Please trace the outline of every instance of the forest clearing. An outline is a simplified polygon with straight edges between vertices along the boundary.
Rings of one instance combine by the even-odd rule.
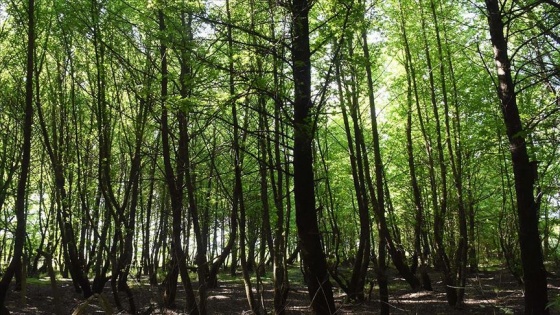
[[[560,229],[560,0],[0,0],[0,315],[25,313],[90,314],[296,314],[505,314],[548,315],[559,311]]]

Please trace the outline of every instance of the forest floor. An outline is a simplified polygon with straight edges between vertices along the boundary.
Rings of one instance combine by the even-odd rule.
[[[447,305],[443,286],[439,275],[434,273],[430,274],[434,291],[413,292],[403,279],[393,274],[390,278],[390,303],[393,314],[523,314],[523,297],[522,286],[505,270],[474,273],[468,278],[465,296],[465,306],[461,309],[453,309]],[[25,302],[23,302],[21,293],[12,291],[8,294],[6,305],[12,314],[56,314],[56,308],[58,303],[59,314],[75,314],[78,307],[83,310],[78,314],[101,314],[106,313],[107,308],[112,308],[114,314],[128,314],[124,311],[117,313],[109,284],[105,289],[102,299],[112,305],[103,307],[101,299],[94,299],[86,304],[80,294],[76,293],[68,279],[58,279],[57,302],[54,298],[49,281],[45,279],[30,279],[27,285]],[[207,302],[208,314],[250,314],[241,277],[221,279],[218,288],[209,290]],[[178,291],[177,308],[173,310],[161,309],[161,296],[160,289],[143,282],[135,282],[133,286],[136,304],[140,314],[185,314],[182,291]],[[337,314],[379,314],[379,306],[376,286],[372,289],[368,285],[366,290],[372,292],[365,302],[355,303],[345,301],[345,296],[341,290],[335,287],[334,291],[338,309]],[[291,281],[291,287],[288,298],[287,314],[311,314],[306,289],[300,281]],[[549,301],[559,301],[551,309],[551,314],[560,314],[560,278],[549,278]],[[264,278],[263,303],[269,313],[272,308],[272,286],[269,278]],[[128,307],[126,298],[122,296],[123,306]],[[300,271],[293,269],[294,273]]]

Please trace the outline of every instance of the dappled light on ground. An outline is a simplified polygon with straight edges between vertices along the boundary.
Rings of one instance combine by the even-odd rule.
[[[523,295],[522,288],[505,270],[474,274],[468,279],[465,295],[465,304],[460,308],[451,308],[447,304],[444,288],[441,281],[437,281],[439,274],[433,273],[434,291],[412,291],[403,280],[397,277],[392,280],[389,303],[393,314],[427,314],[432,315],[445,314],[520,314],[523,309]],[[241,280],[221,282],[218,288],[209,290],[207,300],[208,314],[248,314],[249,307],[246,298],[243,284]],[[28,283],[26,306],[21,305],[21,293],[12,291],[9,295],[8,306],[13,314],[53,314],[54,310],[53,297],[50,290],[50,285],[39,280]],[[184,290],[179,289],[177,299],[177,307],[172,310],[161,307],[161,289],[150,285],[143,279],[134,286],[135,298],[141,314],[162,314],[173,315],[186,314],[184,294]],[[374,282],[370,298],[360,302],[348,301],[340,288],[335,288],[336,314],[379,314],[378,292]],[[311,314],[306,288],[301,283],[293,282],[289,292],[286,314]],[[81,295],[75,293],[69,281],[61,278],[59,286],[62,314],[71,314],[83,301]],[[254,293],[262,298],[262,303],[270,314],[272,310],[273,300],[272,286],[269,279],[265,279],[264,286],[258,293],[255,288]],[[560,291],[560,281],[554,278],[549,279],[550,299],[558,298]],[[94,301],[88,306],[87,314],[101,314],[104,310]],[[110,303],[114,303],[110,286],[106,286],[103,295]],[[118,312],[113,304],[114,312],[120,314],[128,314],[124,311]]]

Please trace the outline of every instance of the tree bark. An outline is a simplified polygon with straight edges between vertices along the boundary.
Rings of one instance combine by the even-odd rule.
[[[419,183],[417,177],[412,137],[413,91],[414,97],[418,103],[418,92],[417,90],[415,69],[412,62],[412,57],[406,27],[402,4],[399,0],[399,5],[401,21],[401,30],[405,54],[405,67],[407,74],[407,122],[406,126],[407,154],[413,197],[415,208],[414,245],[414,251],[411,272],[415,273],[418,266],[418,260],[420,260],[420,270],[422,282],[422,287],[427,290],[432,290],[431,281],[427,271],[429,250],[429,246],[422,246],[422,237],[426,234],[425,227],[425,210]]]
[[[357,143],[355,146],[351,130],[346,102],[342,89],[341,70],[340,62],[336,60],[335,70],[340,104],[348,146],[351,170],[358,210],[360,224],[359,235],[359,244],[354,263],[350,280],[348,284],[339,283],[342,287],[346,286],[349,299],[363,300],[365,298],[364,289],[366,274],[369,263],[369,257],[371,249],[370,238],[370,230],[371,222],[368,207],[369,202],[366,194],[362,154],[360,149],[359,140],[363,135],[361,130],[358,125],[356,111],[358,97],[355,85],[355,73],[351,70],[352,91],[346,94],[354,94],[349,101],[351,106],[352,120],[354,127],[354,138]],[[352,44],[349,40],[349,57],[352,58]]]
[[[294,170],[294,187],[296,214],[296,221],[301,247],[301,254],[303,259],[305,274],[308,281],[308,291],[313,311],[318,314],[333,314],[335,311],[332,287],[327,271],[326,260],[322,247],[315,202],[312,141],[314,133],[314,117],[311,95],[311,68],[309,34],[309,12],[311,8],[311,2],[307,0],[294,0],[291,7],[292,11],[292,62],[294,85],[294,150],[293,164]]]
[[[424,49],[428,71],[430,98],[435,124],[437,159],[441,180],[441,194],[438,207],[434,198],[434,239],[437,263],[442,270],[444,279],[447,301],[450,306],[457,306],[463,302],[459,299],[462,295],[458,294],[455,275],[453,273],[451,262],[445,248],[444,237],[444,230],[448,207],[447,165],[446,164],[442,141],[440,120],[439,116],[438,103],[436,96],[436,89],[434,76],[434,72],[431,60],[430,47],[427,37],[427,25],[421,3],[420,7],[421,15],[422,32],[424,44]],[[429,166],[433,167],[434,163]]]
[[[21,170],[18,181],[15,208],[17,224],[14,239],[14,252],[10,263],[0,282],[0,314],[10,314],[5,305],[5,300],[12,278],[22,267],[22,259],[26,236],[26,212],[27,184],[29,176],[31,157],[31,145],[33,122],[33,89],[34,67],[35,33],[35,4],[34,0],[28,0],[28,19],[26,77],[25,94],[25,109],[23,127],[23,143],[21,159]]]
[[[186,261],[186,256],[182,246],[182,230],[184,185],[184,172],[187,165],[187,160],[185,144],[187,140],[186,131],[186,120],[185,115],[182,111],[176,112],[179,128],[179,144],[176,159],[176,173],[173,169],[171,162],[171,158],[170,133],[168,121],[168,111],[166,105],[166,101],[168,96],[167,89],[168,78],[167,59],[167,47],[163,40],[160,46],[160,55],[162,62],[161,68],[162,78],[161,86],[162,108],[161,122],[162,146],[162,151],[164,162],[164,170],[165,178],[169,191],[171,201],[172,221],[172,241],[171,245],[172,257],[172,264],[168,276],[166,285],[165,304],[172,307],[175,303],[177,276],[180,275],[185,290],[186,298],[186,310],[191,314],[199,314],[196,300],[188,272]],[[166,30],[165,20],[165,16],[161,8],[158,12],[159,27],[161,32]]]
[[[242,180],[242,167],[243,159],[241,153],[241,145],[244,145],[245,134],[241,140],[240,129],[237,108],[237,100],[235,94],[234,73],[233,37],[231,24],[228,24],[227,32],[228,42],[228,54],[229,60],[228,64],[229,76],[229,91],[232,104],[231,105],[232,114],[233,134],[234,171],[235,179],[233,195],[233,208],[239,210],[239,252],[246,295],[251,311],[258,315],[259,309],[253,294],[246,252],[246,210],[244,200]],[[231,21],[230,1],[226,0],[227,20]],[[232,260],[232,266],[236,263]]]
[[[274,45],[272,49],[273,53],[273,88],[274,114],[274,138],[272,141],[274,144],[274,151],[269,153],[270,164],[275,166],[270,168],[270,182],[273,192],[276,217],[276,222],[274,227],[273,252],[273,270],[274,292],[274,314],[279,315],[285,315],[289,284],[286,251],[287,243],[287,233],[284,235],[285,221],[290,219],[285,217],[284,196],[284,176],[282,166],[284,162],[282,160],[281,147],[282,133],[283,129],[281,112],[283,104],[280,94],[281,88],[280,74],[281,70],[277,47]],[[272,39],[276,38],[274,14],[274,1],[269,1],[269,5],[270,21],[269,26]],[[262,119],[267,122],[266,118]]]
[[[519,223],[519,237],[525,294],[525,314],[549,314],[547,307],[548,302],[546,273],[543,261],[543,256],[538,227],[539,219],[539,213],[533,191],[536,178],[534,177],[536,164],[529,162],[525,132],[521,121],[516,99],[515,84],[512,77],[511,62],[508,52],[507,38],[504,33],[503,12],[498,0],[485,0],[486,5],[489,28],[498,78],[497,92],[509,142],[513,168],[516,196],[516,204]]]
[[[451,141],[451,131],[449,117],[449,105],[447,89],[447,81],[445,69],[445,61],[444,57],[437,12],[434,1],[430,0],[430,4],[435,30],[438,55],[441,88],[444,111],[444,121],[447,147],[449,154],[449,158],[456,191],[459,227],[459,237],[457,249],[455,255],[455,261],[452,272],[456,274],[456,293],[457,297],[456,306],[460,305],[464,302],[464,298],[466,281],[468,240],[467,225],[467,216],[465,207],[462,175],[462,158],[460,148],[456,142]],[[456,97],[456,87],[451,58],[448,58],[449,71],[453,74],[449,80],[452,84],[454,94]],[[456,132],[460,133],[459,122],[458,106],[455,106]],[[440,126],[439,119],[439,115],[435,115],[436,124]],[[443,22],[441,27],[446,37],[446,28]],[[438,126],[438,139],[442,138]],[[434,113],[437,113],[435,106]],[[438,142],[438,151],[440,150]],[[446,46],[448,52],[449,47]],[[454,140],[458,140],[455,136]]]

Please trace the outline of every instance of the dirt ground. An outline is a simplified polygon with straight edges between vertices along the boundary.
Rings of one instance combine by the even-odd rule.
[[[393,314],[523,314],[523,289],[507,271],[483,272],[471,275],[467,283],[465,304],[462,309],[452,309],[446,303],[444,288],[437,274],[431,274],[434,291],[413,292],[401,278],[393,275],[390,279],[390,302]],[[10,291],[7,298],[7,306],[12,314],[56,314],[57,303],[60,314],[73,314],[79,308],[83,311],[79,314],[104,314],[110,308],[114,314],[127,314],[126,311],[119,311],[115,308],[111,290],[108,285],[101,298],[94,298],[86,304],[81,295],[77,294],[68,280],[59,278],[56,301],[48,281],[42,279],[29,282],[24,302],[21,293]],[[243,285],[241,280],[220,281],[220,288],[209,290],[207,300],[208,314],[250,314]],[[159,288],[138,282],[133,284],[136,304],[141,314],[185,314],[183,292],[178,292],[177,308],[170,310],[161,308],[161,294]],[[343,292],[335,287],[335,296],[337,304],[337,314],[379,314],[377,290],[374,286],[367,301],[359,303],[346,302]],[[288,298],[287,314],[310,314],[308,298],[305,287],[297,283],[292,283]],[[549,299],[560,301],[560,279],[552,277],[549,281]],[[270,312],[272,308],[272,285],[265,283],[262,299],[264,307]],[[560,304],[551,308],[551,314],[560,314]],[[129,306],[123,294],[122,299],[124,307]],[[108,305],[103,306],[104,300]]]

